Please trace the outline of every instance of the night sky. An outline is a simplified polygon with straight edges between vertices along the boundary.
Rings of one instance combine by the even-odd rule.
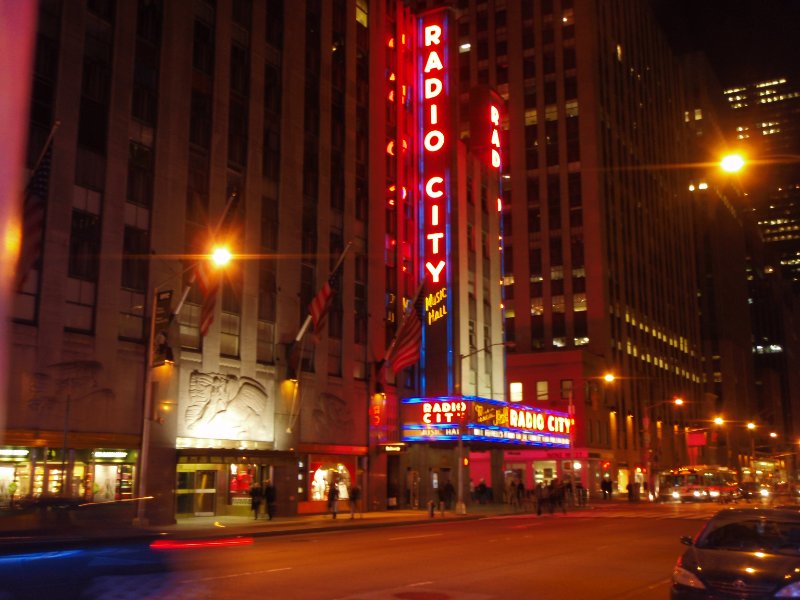
[[[680,51],[695,50],[705,51],[723,86],[738,85],[760,79],[783,75],[795,81],[800,80],[800,0],[648,0],[654,3],[657,14],[674,46]]]

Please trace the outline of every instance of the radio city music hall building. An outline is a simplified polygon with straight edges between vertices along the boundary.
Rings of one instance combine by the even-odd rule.
[[[152,494],[145,516],[152,522],[171,522],[178,516],[249,513],[249,486],[270,479],[276,484],[278,513],[324,512],[330,486],[362,485],[368,508],[385,507],[401,496],[406,470],[443,474],[456,466],[452,441],[409,440],[406,453],[389,455],[386,443],[402,441],[402,398],[462,397],[470,415],[505,402],[500,254],[501,178],[505,106],[485,87],[460,91],[456,84],[453,12],[439,11],[420,18],[399,2],[239,1],[76,3],[44,0],[40,4],[27,166],[48,148],[42,252],[15,298],[10,335],[12,347],[5,433],[0,451],[0,501],[54,494],[105,502]],[[422,280],[423,351],[419,364],[395,373],[380,365]],[[207,332],[200,333],[209,316],[193,274],[214,241],[227,243],[235,258],[224,272]],[[311,303],[347,246],[324,327],[297,340]],[[517,443],[539,444],[535,421],[523,416],[512,429],[533,436]],[[475,419],[488,433],[470,433],[488,449],[497,442],[495,425]],[[152,326],[166,324],[151,364],[146,364]]]

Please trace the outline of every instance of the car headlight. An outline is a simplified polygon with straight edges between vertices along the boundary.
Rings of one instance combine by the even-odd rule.
[[[699,497],[701,494],[701,492],[699,490],[696,490],[692,492],[695,497]]]
[[[679,499],[680,497],[680,493],[677,491],[673,491],[672,493],[672,497],[676,499]]]
[[[705,585],[701,582],[699,578],[689,571],[681,567],[677,566],[673,569],[672,578],[673,585],[680,585],[696,589],[705,589]]]
[[[760,491],[761,496],[766,497],[768,497],[770,494],[769,490],[765,488],[762,488]]]
[[[800,582],[795,582],[778,591],[775,595],[775,597],[796,597],[800,598]]]
[[[718,497],[720,494],[720,492],[716,490],[713,490],[709,492],[709,495],[712,497]]]

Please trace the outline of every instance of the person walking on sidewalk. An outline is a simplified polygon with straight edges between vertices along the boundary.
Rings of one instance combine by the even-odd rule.
[[[251,509],[254,514],[254,519],[257,519],[259,514],[262,500],[262,489],[258,483],[254,483],[251,487],[249,492],[251,499]]]
[[[363,519],[363,513],[360,509],[360,500],[361,492],[360,488],[357,483],[353,483],[349,491],[349,500],[351,516],[351,519],[354,519],[357,508],[361,514],[361,518]]]
[[[275,510],[275,504],[276,494],[275,489],[270,479],[267,479],[265,483],[264,490],[264,499],[267,516],[268,520],[272,520]]]
[[[333,519],[337,519],[338,505],[338,498],[339,494],[338,489],[338,484],[334,482],[330,486],[328,496],[328,507]]]

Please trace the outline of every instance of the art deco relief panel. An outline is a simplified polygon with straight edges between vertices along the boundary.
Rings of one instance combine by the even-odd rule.
[[[266,386],[254,378],[223,373],[193,370],[189,374],[181,388],[186,391],[181,395],[178,411],[178,435],[182,437],[207,439],[269,442],[274,440],[274,402],[267,390]]]

